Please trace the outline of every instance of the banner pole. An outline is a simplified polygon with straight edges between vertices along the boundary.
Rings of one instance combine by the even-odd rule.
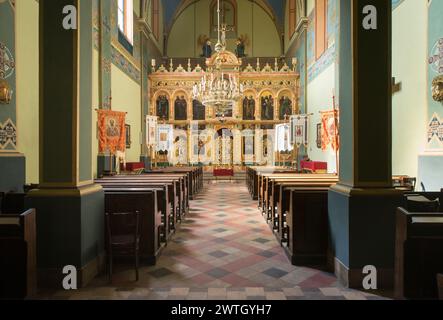
[[[335,128],[334,132],[335,138],[334,136],[335,141],[335,145],[336,145],[335,149],[336,165],[336,174],[339,175],[339,159],[338,155],[339,143],[338,137],[339,139],[338,126],[338,117],[335,100],[335,94],[333,94],[333,106],[334,122]]]

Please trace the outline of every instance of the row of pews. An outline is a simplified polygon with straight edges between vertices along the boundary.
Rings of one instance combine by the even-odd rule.
[[[146,172],[140,175],[123,175],[103,177],[94,181],[101,185],[105,193],[105,213],[132,212],[139,211],[141,216],[140,256],[143,262],[151,265],[155,264],[162,250],[167,244],[181,222],[189,211],[189,200],[194,198],[203,186],[203,173],[201,168],[193,167],[170,167]]]
[[[325,266],[327,261],[328,243],[328,222],[327,199],[329,187],[338,182],[337,176],[330,174],[302,174],[290,169],[279,167],[248,167],[246,176],[248,188],[252,198],[258,201],[258,206],[276,237],[281,244],[292,263],[298,265]]]
[[[103,177],[94,181],[103,187],[105,194],[105,212],[103,212],[103,221],[106,213],[140,212],[140,257],[145,264],[155,264],[162,250],[167,244],[189,211],[190,199],[194,198],[203,186],[203,173],[202,168],[194,167],[173,167],[153,170],[140,175],[124,175]],[[39,213],[35,209],[27,208],[25,204],[28,191],[38,189],[38,185],[29,185],[24,188],[24,193],[11,192],[5,193],[0,192],[0,299],[21,299],[34,296],[38,290],[37,277],[37,243],[39,236],[36,227]]]
[[[302,174],[284,167],[248,167],[246,176],[248,189],[252,198],[258,202],[258,206],[273,232],[293,264],[332,269],[332,261],[328,261],[330,249],[328,221],[328,189],[339,181],[337,176],[328,174]],[[404,176],[393,176],[393,186],[404,194],[402,205],[392,215],[396,215],[395,270],[395,297],[400,298],[420,299],[425,298],[438,298],[438,289],[437,278],[443,274],[443,189],[439,192],[415,192],[415,178]]]

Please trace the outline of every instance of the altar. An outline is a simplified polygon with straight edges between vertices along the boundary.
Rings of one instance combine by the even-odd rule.
[[[234,175],[234,169],[228,168],[214,168],[213,171],[213,176],[216,177],[233,177]]]

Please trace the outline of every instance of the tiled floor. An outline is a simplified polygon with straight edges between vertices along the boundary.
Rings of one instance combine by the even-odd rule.
[[[164,250],[156,266],[140,268],[140,281],[134,282],[134,272],[131,266],[118,266],[115,271],[113,285],[109,284],[105,275],[95,279],[87,288],[75,291],[64,291],[42,294],[40,298],[59,299],[209,299],[233,299],[237,300],[250,299],[284,300],[297,299],[329,299],[333,300],[356,299],[381,299],[381,297],[340,287],[333,275],[318,270],[291,265],[257,208],[256,202],[251,200],[245,185],[226,182],[209,183],[199,196],[191,202],[191,211],[172,240]]]

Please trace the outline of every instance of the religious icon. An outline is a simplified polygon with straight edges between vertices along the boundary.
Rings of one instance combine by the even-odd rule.
[[[110,118],[107,125],[106,133],[108,137],[118,137],[120,134],[120,130],[116,123],[116,120],[112,118]]]
[[[252,96],[249,96],[249,98],[247,97],[244,98],[243,103],[243,120],[255,120],[255,115],[254,117],[255,111],[255,101]]]
[[[280,108],[279,119],[281,120],[285,120],[290,116],[292,115],[292,101],[287,96],[283,96],[280,100]]]
[[[187,120],[187,103],[184,97],[185,96],[181,96],[176,98],[174,109],[175,113],[175,120]]]
[[[261,103],[262,109],[261,116],[262,120],[272,120],[274,119],[273,115],[274,111],[274,104],[272,95],[268,95],[270,96],[265,96],[261,98]]]
[[[197,100],[193,100],[193,120],[205,120],[205,107],[201,102]]]
[[[157,116],[158,116],[160,120],[169,120],[169,102],[166,96],[159,96],[157,100]]]

